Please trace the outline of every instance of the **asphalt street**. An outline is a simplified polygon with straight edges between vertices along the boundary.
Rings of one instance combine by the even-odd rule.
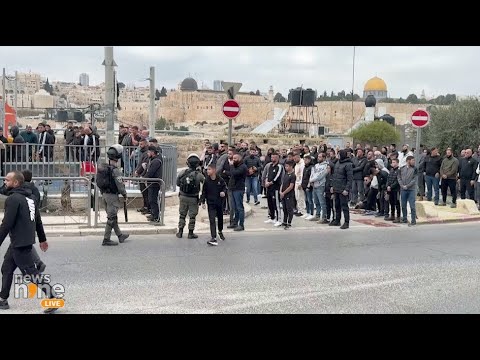
[[[50,239],[50,251],[41,255],[47,266],[45,273],[51,274],[52,282],[64,285],[66,306],[58,311],[56,316],[69,313],[480,313],[480,244],[477,233],[478,223],[427,225],[415,228],[402,227],[396,228],[359,227],[345,231],[328,227],[305,230],[272,231],[235,233],[225,232],[227,239],[216,247],[207,247],[208,234],[202,234],[197,240],[178,239],[171,235],[133,236],[123,244],[116,247],[101,247],[101,239],[90,237],[77,238],[59,237]],[[0,310],[5,313],[42,313],[38,299],[17,299],[9,298],[11,310]],[[8,238],[0,250],[2,257],[7,247]]]

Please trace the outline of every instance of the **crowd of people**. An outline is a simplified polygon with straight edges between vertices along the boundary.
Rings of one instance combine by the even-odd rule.
[[[380,217],[387,221],[415,226],[416,220],[416,199],[430,201],[439,206],[446,206],[448,191],[451,196],[450,207],[456,208],[456,197],[473,199],[478,205],[480,190],[480,146],[474,155],[471,147],[461,150],[459,159],[455,157],[451,148],[446,149],[443,157],[437,147],[428,149],[421,144],[417,160],[415,157],[417,150],[405,144],[398,150],[395,143],[382,147],[358,144],[353,149],[348,142],[343,149],[323,143],[318,146],[299,144],[289,149],[269,149],[265,155],[253,141],[249,144],[243,140],[232,147],[225,143],[212,143],[205,139],[205,146],[200,156],[192,154],[196,161],[190,167],[200,172],[206,183],[216,182],[218,186],[209,185],[206,189],[207,195],[198,193],[201,205],[207,199],[212,206],[209,212],[212,238],[208,244],[216,245],[215,219],[220,220],[221,215],[230,215],[230,223],[227,227],[239,231],[244,230],[243,194],[246,194],[246,203],[260,204],[259,197],[266,198],[268,206],[268,218],[265,222],[276,227],[291,228],[294,216],[322,224],[348,229],[350,222],[350,213],[352,209],[367,216]],[[223,221],[219,228],[219,237],[223,237]],[[185,223],[181,222],[178,227],[182,229]],[[193,238],[194,224],[190,229]]]

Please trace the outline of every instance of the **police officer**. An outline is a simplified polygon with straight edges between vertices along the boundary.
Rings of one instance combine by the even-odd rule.
[[[112,166],[112,172],[113,178],[116,188],[112,188],[113,186],[109,189],[101,190],[107,214],[107,224],[106,224],[104,237],[102,245],[105,246],[111,246],[118,245],[118,242],[110,240],[112,229],[113,229],[118,237],[120,243],[123,243],[130,235],[122,232],[118,225],[118,218],[117,214],[120,207],[122,206],[118,195],[121,194],[126,202],[127,195],[120,171],[117,167],[117,162],[121,159],[123,152],[123,145],[116,144],[109,148],[107,152],[107,156],[109,160],[108,164],[102,166]]]
[[[194,239],[199,237],[193,233],[195,226],[196,217],[199,210],[199,202],[200,184],[204,183],[205,178],[201,172],[200,165],[200,158],[195,154],[190,154],[187,159],[188,168],[180,173],[177,177],[176,185],[180,187],[179,196],[179,227],[177,235],[176,233],[177,238],[182,238],[183,234],[183,230],[186,224],[186,216],[189,215],[189,221],[188,228],[189,230],[188,239]]]
[[[150,145],[147,152],[149,160],[148,164],[144,178],[161,179],[162,177],[162,162],[159,156],[157,147]],[[159,210],[158,195],[160,188],[160,182],[147,182],[148,188],[148,198],[151,216],[147,217],[149,221],[154,222],[158,222],[160,217]]]

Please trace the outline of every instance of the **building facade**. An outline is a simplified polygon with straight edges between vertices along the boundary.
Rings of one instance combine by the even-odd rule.
[[[79,77],[79,82],[80,86],[87,87],[89,86],[89,75],[85,73],[81,73]]]

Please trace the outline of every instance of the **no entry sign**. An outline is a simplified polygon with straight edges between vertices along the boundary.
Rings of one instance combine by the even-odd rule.
[[[227,118],[232,119],[236,118],[239,115],[240,111],[240,106],[237,101],[233,100],[227,100],[224,104],[222,108],[223,113]]]
[[[417,110],[412,114],[411,118],[411,122],[413,126],[418,128],[422,128],[428,125],[430,118],[430,116],[428,112],[424,110]]]

